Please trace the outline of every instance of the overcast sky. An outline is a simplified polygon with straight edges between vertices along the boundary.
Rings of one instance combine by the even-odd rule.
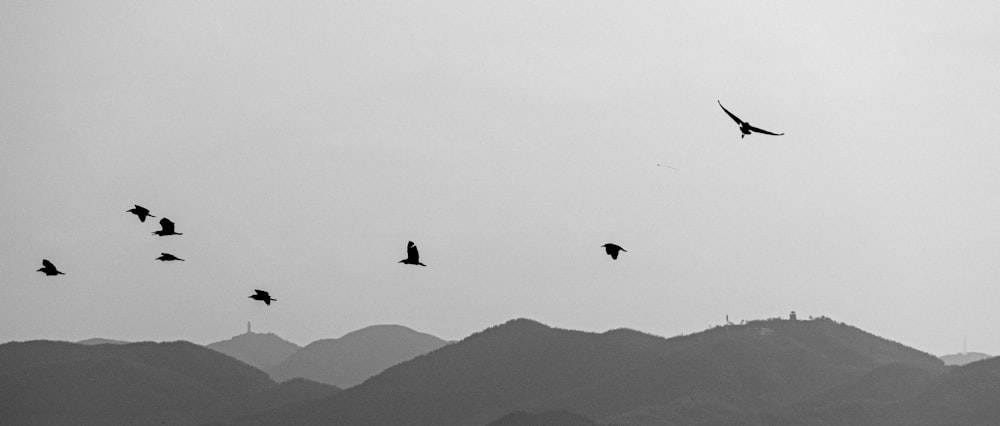
[[[553,326],[596,331],[627,327],[665,336],[695,332],[730,319],[823,315],[937,355],[960,351],[965,334],[971,350],[1000,354],[1000,64],[1000,3],[993,1],[768,2],[452,1],[306,2],[0,2],[0,341],[38,339],[221,340],[242,332],[246,321],[301,345],[373,324],[396,323],[452,340],[516,317],[528,317]],[[156,219],[142,223],[126,211],[136,203],[174,221],[183,236],[155,237]],[[744,138],[715,100],[745,120],[785,136],[754,135]],[[418,243],[425,268],[400,264],[408,239]],[[279,300],[269,307],[246,298],[259,287]],[[46,257],[67,275],[49,278],[36,271]],[[600,246],[609,241],[629,250],[613,262]],[[173,253],[187,262],[155,262],[161,252]]]

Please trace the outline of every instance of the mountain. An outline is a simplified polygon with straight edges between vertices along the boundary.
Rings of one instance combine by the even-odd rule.
[[[421,333],[400,325],[377,325],[364,328],[347,334],[337,339],[327,339],[315,341],[290,356],[283,362],[267,370],[272,378],[279,381],[297,377],[302,377],[343,388],[354,386],[396,364],[445,346],[447,342],[429,334]]]
[[[90,339],[82,340],[75,343],[86,345],[111,344],[126,344],[130,342],[109,339],[101,338],[92,338]]]
[[[986,359],[991,358],[991,355],[975,352],[966,352],[964,353],[959,353],[941,356],[940,359],[947,365],[962,366],[974,362]]]
[[[932,426],[995,425],[1000,424],[1000,369],[1000,357],[994,357],[951,369],[927,390],[916,397],[887,407],[876,412],[877,417],[873,416],[880,424],[891,426]]]
[[[278,406],[278,402],[298,402],[334,395],[338,389],[317,383],[296,383],[277,385],[263,372],[222,354],[188,342],[153,343],[149,342],[114,345],[84,345],[66,342],[32,341],[0,344],[0,405],[4,424],[60,425],[153,424],[196,424],[221,420]]]
[[[271,425],[286,424],[309,425],[331,424],[370,425],[484,425],[517,411],[538,412],[567,410],[602,423],[629,425],[716,424],[759,424],[762,418],[783,407],[792,407],[857,381],[881,367],[892,364],[905,364],[928,370],[945,369],[938,358],[823,317],[808,321],[772,320],[716,328],[700,333],[667,339],[631,330],[614,330],[600,334],[557,329],[526,319],[513,320],[395,366],[354,387],[323,400],[300,404],[293,410],[279,409],[236,420],[237,424]]]
[[[230,356],[262,370],[266,370],[279,364],[302,348],[272,333],[256,333],[249,331],[248,332],[234,337],[230,339],[209,344],[205,347]]]

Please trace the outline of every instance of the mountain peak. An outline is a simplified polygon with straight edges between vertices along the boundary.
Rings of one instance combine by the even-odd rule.
[[[354,386],[394,365],[434,350],[448,343],[432,335],[419,332],[404,326],[391,324],[370,326],[346,334],[339,338],[323,339],[312,342],[279,364],[267,370],[274,379],[279,381],[297,377],[302,377],[343,388]]]
[[[230,356],[250,365],[263,370],[275,366],[302,348],[272,333],[262,333],[248,332],[233,337],[230,339],[209,344],[205,347]]]

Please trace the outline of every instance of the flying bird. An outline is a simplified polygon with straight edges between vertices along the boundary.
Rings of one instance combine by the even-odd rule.
[[[166,218],[162,218],[159,222],[162,229],[158,231],[154,231],[153,234],[160,236],[175,235],[184,235],[181,233],[176,233],[174,229],[174,223]]]
[[[145,221],[146,217],[157,217],[150,214],[149,210],[143,207],[135,204],[133,208],[126,211],[132,213],[138,217],[141,222]]]
[[[725,108],[721,103],[721,102],[717,100],[719,104],[728,116],[732,118],[740,127],[741,135],[741,139],[753,132],[771,135],[779,136],[785,133],[775,133],[758,128],[753,126],[748,122],[743,121]]]
[[[160,255],[156,260],[165,261],[183,261],[186,259],[183,259],[179,258],[174,255],[167,253],[161,253],[161,257]]]
[[[677,168],[670,165],[666,165],[661,163],[656,163],[657,167],[664,167],[675,170],[679,170]]]
[[[53,263],[46,259],[43,259],[42,262],[43,267],[36,271],[42,272],[48,276],[53,276],[61,274],[65,274],[62,272],[57,270],[57,269]]]
[[[277,299],[271,298],[269,292],[261,290],[255,290],[255,294],[247,297],[252,299],[262,301],[269,306],[271,301],[276,301]]]
[[[418,250],[415,244],[410,240],[407,245],[407,258],[399,261],[398,263],[401,263],[414,265],[427,266],[424,264],[419,262],[419,255]]]
[[[616,244],[608,243],[601,246],[605,248],[606,253],[612,257],[612,259],[617,259],[619,252],[627,252],[627,250]]]

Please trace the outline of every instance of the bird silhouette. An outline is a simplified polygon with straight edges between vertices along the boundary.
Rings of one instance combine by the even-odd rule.
[[[775,133],[758,128],[753,126],[748,122],[743,121],[725,108],[721,103],[721,102],[717,100],[719,104],[728,116],[732,118],[740,127],[741,135],[741,139],[753,132],[777,136],[784,135],[784,133]]]
[[[42,262],[43,267],[36,271],[42,272],[48,276],[53,276],[61,274],[65,274],[62,272],[57,270],[57,269],[53,263],[46,259],[43,259]]]
[[[181,233],[176,233],[174,229],[174,223],[166,218],[162,218],[159,222],[162,229],[158,231],[154,231],[153,234],[160,236],[175,235],[184,235]]]
[[[414,265],[427,266],[424,264],[419,262],[419,255],[418,250],[415,244],[410,240],[407,245],[407,258],[399,261],[398,263],[401,263]]]
[[[262,301],[269,306],[271,301],[276,301],[277,299],[271,298],[269,292],[261,290],[255,290],[255,294],[247,297],[252,299]]]
[[[627,252],[627,250],[616,244],[611,243],[607,243],[601,246],[605,248],[606,253],[612,257],[612,259],[617,259],[619,252]]]
[[[156,260],[165,261],[183,261],[186,259],[183,259],[179,258],[174,255],[167,253],[161,253],[161,257],[160,255]]]
[[[138,217],[141,222],[145,221],[146,217],[157,217],[150,214],[149,210],[143,207],[135,204],[133,208],[126,211],[132,213]]]

